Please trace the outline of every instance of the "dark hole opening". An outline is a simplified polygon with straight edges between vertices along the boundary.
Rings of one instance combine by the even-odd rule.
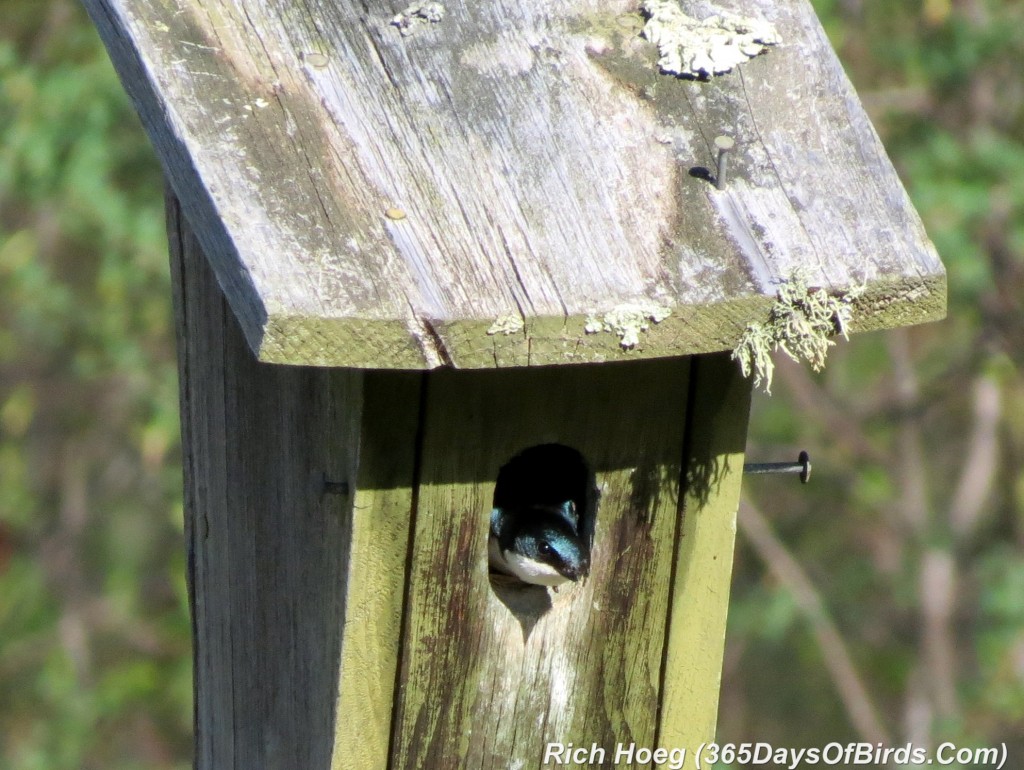
[[[525,640],[541,617],[554,606],[547,585],[509,574],[507,553],[500,550],[501,541],[510,546],[508,539],[516,530],[505,530],[509,520],[502,515],[505,511],[531,513],[529,509],[544,508],[563,509],[570,502],[575,512],[575,536],[584,549],[584,568],[575,580],[588,573],[598,495],[594,475],[581,453],[567,446],[553,443],[534,446],[522,451],[501,467],[496,482],[491,515],[491,536],[489,540],[489,558],[492,567],[490,584],[497,598],[509,608],[518,620]],[[495,527],[496,515],[500,520],[498,527],[502,532],[502,539],[496,538]],[[495,546],[499,548],[499,565],[495,565]]]
[[[568,446],[553,443],[531,447],[519,453],[500,469],[496,483],[493,503],[490,554],[492,574],[514,573],[523,582],[556,587],[563,580],[578,581],[589,573],[589,559],[597,497],[594,475],[581,454]]]
[[[496,483],[493,503],[494,507],[511,508],[535,505],[558,505],[571,500],[575,505],[581,521],[589,521],[592,494],[594,485],[593,476],[582,455],[576,450],[564,445],[552,443],[531,447],[520,452],[500,469]]]

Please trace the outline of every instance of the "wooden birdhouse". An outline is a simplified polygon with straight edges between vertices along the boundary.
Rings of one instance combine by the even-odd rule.
[[[787,338],[770,325],[787,286],[835,303],[826,332],[863,331],[938,319],[946,306],[944,269],[806,0],[728,0],[727,9],[689,0],[510,0],[244,2],[240,0],[85,0],[164,166],[179,347],[189,576],[194,620],[197,768],[317,769],[644,767],[656,748],[692,751],[714,737],[735,525],[751,387],[729,355],[760,329],[767,347]],[[571,507],[590,563],[586,575],[552,589],[489,573],[491,509],[533,499]]]

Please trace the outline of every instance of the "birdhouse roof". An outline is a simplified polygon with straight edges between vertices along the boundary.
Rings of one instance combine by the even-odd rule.
[[[781,284],[795,274],[835,295],[855,295],[850,329],[857,331],[935,320],[945,313],[945,276],[940,261],[811,8],[805,0],[733,0],[736,17],[704,2],[686,3],[687,23],[661,0],[449,0],[438,2],[243,2],[239,0],[85,0],[165,168],[167,177],[254,351],[262,361],[376,368],[483,367],[580,363],[733,349],[748,324],[765,319]],[[717,185],[718,136],[733,138],[723,185]]]

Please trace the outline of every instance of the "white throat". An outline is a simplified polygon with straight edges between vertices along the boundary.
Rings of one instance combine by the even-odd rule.
[[[509,571],[521,580],[528,583],[547,586],[557,586],[563,584],[569,580],[549,564],[537,561],[511,551],[502,552],[503,560]]]

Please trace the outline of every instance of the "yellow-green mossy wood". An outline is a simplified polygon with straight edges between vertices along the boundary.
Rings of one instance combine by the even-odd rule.
[[[546,743],[596,743],[612,748],[617,740],[650,745],[654,739],[679,496],[688,389],[689,360],[630,365],[485,372],[432,372],[426,398],[422,473],[411,558],[410,585],[393,756],[394,767],[541,768]],[[499,468],[525,448],[554,441],[578,450],[595,471],[600,500],[596,513],[590,578],[563,588],[556,594],[539,588],[491,587],[487,562],[488,515]]]
[[[618,744],[652,747],[670,741],[713,739],[742,450],[734,441],[745,432],[750,388],[735,382],[734,366],[722,355],[707,360],[686,358],[613,365],[488,372],[441,371],[427,374],[421,462],[390,767],[541,768],[548,744],[596,745],[607,750],[601,767],[630,767],[614,755]],[[557,442],[579,451],[594,471],[599,498],[594,523],[591,575],[556,592],[513,585],[488,575],[486,544],[494,481],[502,465],[529,446]],[[700,418],[701,430],[721,431],[729,439],[721,443],[690,435],[688,409],[714,414],[714,428]],[[685,678],[692,692],[666,703],[669,676]],[[691,445],[699,450],[699,472],[687,457]],[[690,381],[695,362],[703,378]],[[679,627],[696,622],[699,632]]]
[[[734,362],[724,355],[696,357],[692,370],[692,394],[682,528],[677,544],[665,664],[659,742],[660,746],[685,748],[692,766],[692,754],[715,735],[738,508],[751,395],[751,382],[741,376]]]
[[[331,766],[334,770],[345,768],[385,768],[390,742],[392,702],[399,652],[413,493],[416,441],[423,375],[418,372],[388,372],[365,372],[363,379],[362,432],[351,513],[351,534],[346,581],[346,599],[338,682],[337,731]]]

